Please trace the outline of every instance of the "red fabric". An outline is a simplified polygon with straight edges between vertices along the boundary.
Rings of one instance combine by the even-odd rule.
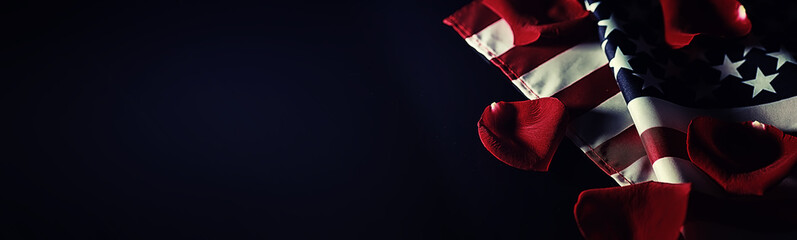
[[[560,100],[565,105],[568,110],[569,116],[574,119],[580,115],[594,108],[607,99],[615,95],[620,91],[616,82],[612,81],[605,81],[605,76],[612,76],[612,71],[608,65],[605,65],[600,68],[585,76],[578,81],[561,90],[552,96]]]
[[[686,151],[686,134],[678,130],[666,127],[653,127],[646,130],[640,134],[640,137],[652,164],[664,157],[676,157],[685,159],[689,157]]]
[[[741,4],[735,0],[660,0],[662,8],[664,21],[665,40],[672,47],[677,49],[688,45],[694,37],[699,34],[707,34],[732,37],[745,35],[750,32],[752,26],[750,21],[747,17]]]
[[[586,153],[588,157],[594,161],[607,175],[612,175],[627,168],[637,160],[647,155],[646,154],[637,130],[635,126],[631,126],[612,138],[612,140],[604,142]],[[602,161],[595,161],[595,159],[601,159],[597,156],[603,156],[603,158],[614,159],[611,163]],[[630,185],[634,183],[629,181]]]
[[[473,1],[458,11],[446,18],[443,22],[447,25],[452,26],[455,31],[463,38],[467,38],[485,28],[496,21],[497,21],[501,18],[493,13],[490,9],[486,7],[478,1]]]
[[[541,99],[513,102],[499,102],[487,107],[483,113],[477,125],[480,138],[484,146],[497,158],[508,165],[524,170],[547,171],[552,157],[563,137],[567,118],[564,106],[560,101],[554,98],[541,98]]]
[[[506,20],[513,32],[514,38],[514,45],[525,45],[534,42],[542,37],[553,37],[578,33],[582,33],[594,29],[594,21],[588,11],[587,12],[578,0],[537,0],[533,1],[519,0],[484,0],[482,3],[496,13],[502,18]]]
[[[655,182],[646,182],[628,186],[586,190],[580,194],[574,210],[577,224],[584,238],[588,240],[623,240],[627,239],[646,240],[670,240],[679,239],[680,229],[685,219],[691,186],[690,184],[671,184]]]
[[[548,38],[542,38],[532,43],[524,45],[516,45],[499,55],[494,52],[482,52],[483,56],[487,58],[511,80],[517,79],[535,69],[557,68],[550,65],[546,66],[542,64],[572,48],[581,44],[598,42],[598,29],[595,25],[594,20],[589,20],[584,29],[578,28],[559,32],[577,32],[579,34]],[[523,84],[517,87],[530,98],[545,97],[556,97],[564,104],[571,119],[591,110],[611,97],[616,95],[620,91],[610,68],[606,66],[596,70],[574,83],[551,96],[539,96],[530,86]],[[483,5],[482,0],[476,0],[445,19],[444,23],[456,30],[463,38],[477,41],[467,41],[477,50],[486,47],[490,50],[494,50],[482,42],[478,35],[473,35],[496,23],[501,17],[491,9]],[[611,143],[615,140],[609,136],[602,148],[598,146],[589,146],[596,149],[586,152],[587,156],[609,175],[624,169],[612,166],[624,167],[643,156],[644,150],[640,144],[635,144],[632,153],[643,152],[641,156],[634,154],[616,154],[612,156],[634,157],[631,159],[616,159],[603,154],[609,152],[616,153],[630,148],[622,142]],[[574,129],[571,139],[581,146],[587,145],[580,136],[593,130]],[[484,39],[491,43],[495,43],[495,38],[506,40],[501,36],[490,36]],[[584,89],[592,90],[590,94],[584,95]],[[566,97],[576,97],[576,99],[563,99]],[[549,11],[537,11],[546,14]],[[624,178],[623,174],[619,174],[620,178]],[[637,135],[636,143],[640,141]]]
[[[707,117],[699,117],[690,122],[687,132],[687,151],[691,161],[716,181],[728,192],[739,194],[745,194],[762,195],[767,188],[781,181],[791,170],[797,161],[797,139],[770,125],[765,125],[764,129],[753,127],[751,122],[737,123],[727,122]]]

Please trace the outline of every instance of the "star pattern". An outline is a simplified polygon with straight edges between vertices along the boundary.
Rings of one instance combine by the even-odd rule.
[[[606,19],[598,21],[598,26],[602,26],[606,27],[604,33],[604,38],[606,39],[612,32],[616,30],[621,31],[621,29],[617,26],[621,23],[617,18],[616,20],[615,15],[611,15],[608,19]]]
[[[662,41],[656,42],[650,40],[664,40],[663,31],[658,22],[646,22],[645,19],[661,19],[650,14],[661,14],[659,10],[642,7],[643,11],[635,14],[644,18],[620,23],[616,17],[629,17],[633,15],[627,4],[619,5],[598,5],[594,2],[587,4],[599,21],[599,30],[605,30],[599,37],[613,74],[626,101],[644,96],[660,98],[684,106],[699,108],[717,108],[750,106],[767,103],[797,96],[797,81],[787,81],[783,80],[797,78],[797,65],[797,60],[786,47],[773,52],[769,45],[778,43],[778,38],[765,38],[768,33],[760,31],[741,39],[723,38],[700,38],[684,48],[672,49]],[[760,39],[766,40],[766,48],[761,44]],[[622,32],[612,34],[616,30]]]
[[[783,51],[783,50],[782,46],[777,52],[768,53],[767,55],[773,57],[777,59],[777,68],[775,69],[780,69],[786,62],[790,62],[793,64],[797,64],[797,63],[794,58],[790,53]]]
[[[738,70],[739,66],[743,64],[745,61],[744,59],[739,61],[733,62],[731,61],[727,55],[726,56],[725,54],[723,63],[720,65],[713,66],[711,67],[721,72],[720,80],[724,79],[728,76],[733,76],[737,77],[741,79],[742,77]]]
[[[608,40],[603,40],[601,43],[601,47],[604,51],[605,52],[607,48],[606,45],[608,44]]]
[[[601,46],[623,99],[628,106],[627,110],[634,117],[633,122],[640,132],[645,131],[648,138],[655,141],[643,141],[642,146],[649,152],[653,151],[686,153],[683,136],[653,131],[649,129],[673,129],[683,131],[696,116],[706,115],[732,121],[752,120],[771,121],[766,124],[790,126],[789,117],[795,117],[790,103],[797,100],[797,56],[797,48],[791,48],[794,38],[788,37],[782,27],[770,29],[762,28],[761,22],[753,21],[755,36],[750,34],[746,37],[715,37],[705,34],[697,35],[686,47],[674,49],[665,42],[661,3],[667,2],[632,1],[614,2],[604,1],[599,7],[591,7],[594,15],[600,23],[597,29]],[[762,11],[760,6],[755,16],[768,15],[775,16],[785,16]],[[649,175],[651,170],[639,170],[642,174]],[[778,50],[779,43],[789,47]],[[621,23],[616,21],[617,16],[625,22]]]
[[[619,74],[620,69],[624,68],[633,71],[633,70],[628,61],[629,59],[630,61],[630,57],[629,55],[625,55],[619,47],[617,47],[613,58],[610,60],[609,65],[613,69],[615,78],[617,78],[618,72]]]
[[[644,75],[636,73],[633,73],[633,75],[638,77],[642,79],[643,81],[642,90],[644,90],[650,87],[657,89],[660,93],[664,93],[660,85],[664,82],[664,81],[653,75],[652,71],[649,68],[646,73]]]
[[[682,71],[680,67],[674,64],[675,63],[671,60],[668,60],[665,69],[665,78],[676,77],[680,77]]]
[[[645,53],[649,56],[653,56],[652,52],[653,48],[653,46],[649,44],[641,37],[639,38],[629,38],[630,41],[634,43],[635,46],[636,44],[636,52],[637,54],[641,53]]]
[[[746,38],[746,42],[744,50],[743,56],[747,56],[749,52],[753,49],[759,49],[763,51],[767,51],[766,50],[761,44],[759,38],[752,34],[751,34]]]
[[[595,12],[597,8],[600,3],[601,2],[595,1],[597,2],[589,3],[589,2],[585,0],[584,2],[587,10],[591,12]]]
[[[752,86],[754,88],[751,98],[755,98],[759,93],[764,90],[768,91],[772,93],[776,93],[776,91],[770,83],[777,77],[778,73],[768,75],[764,75],[759,67],[756,73],[756,77],[751,80],[743,81],[742,83]]]

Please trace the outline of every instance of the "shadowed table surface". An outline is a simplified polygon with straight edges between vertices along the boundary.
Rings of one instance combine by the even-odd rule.
[[[1,46],[2,63],[3,155],[0,165],[2,184],[0,236],[5,239],[162,239],[166,238],[307,239],[580,239],[572,211],[579,191],[615,184],[566,139],[546,173],[526,172],[504,165],[482,147],[475,126],[482,111],[492,102],[524,100],[502,73],[469,48],[442,20],[469,1],[419,1],[385,2],[362,1],[301,3],[160,1],[149,3],[27,3],[0,9],[6,43]]]

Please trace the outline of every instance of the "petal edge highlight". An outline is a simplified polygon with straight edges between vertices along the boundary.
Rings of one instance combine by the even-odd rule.
[[[687,151],[690,159],[695,165],[706,173],[728,192],[737,194],[762,195],[770,187],[776,184],[786,177],[797,162],[797,138],[787,134],[773,126],[750,121],[741,123],[728,122],[708,117],[698,117],[691,121],[687,130]]]
[[[524,170],[547,171],[553,156],[563,138],[567,117],[564,105],[558,100],[554,98],[541,98],[541,99],[512,102],[503,102],[493,103],[485,109],[477,125],[480,139],[487,150],[501,161],[513,167]]]

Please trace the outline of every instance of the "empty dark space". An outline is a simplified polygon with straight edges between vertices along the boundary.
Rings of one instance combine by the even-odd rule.
[[[548,173],[525,172],[504,165],[482,147],[475,126],[483,109],[494,101],[516,101],[525,99],[498,70],[480,57],[441,20],[470,1],[364,1],[290,2],[184,1],[73,3],[24,3],[0,8],[2,39],[0,62],[3,154],[0,160],[0,239],[580,239],[571,211],[580,191],[615,184],[567,140],[560,147]]]

